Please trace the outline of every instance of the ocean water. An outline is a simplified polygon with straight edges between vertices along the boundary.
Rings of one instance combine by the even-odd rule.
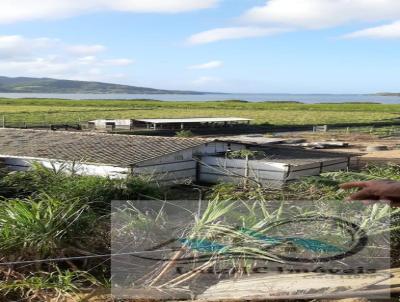
[[[0,93],[0,97],[7,98],[55,98],[77,100],[90,99],[151,99],[165,101],[205,101],[228,100],[242,100],[252,102],[285,101],[294,101],[306,103],[331,103],[354,102],[372,102],[388,104],[400,104],[400,96],[382,96],[370,94],[211,94],[193,95],[189,94],[185,95],[171,94],[50,94],[28,93]]]

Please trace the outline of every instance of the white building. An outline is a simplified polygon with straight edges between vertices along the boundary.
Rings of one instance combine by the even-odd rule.
[[[331,154],[320,152],[312,156],[303,150],[289,150],[279,147],[268,147],[263,151],[269,156],[260,160],[228,159],[226,152],[258,147],[241,143],[220,141],[212,139],[143,136],[58,131],[10,129],[0,129],[0,160],[8,169],[16,171],[27,170],[35,161],[47,166],[65,166],[74,167],[75,171],[80,174],[104,176],[115,178],[122,178],[131,175],[149,176],[154,182],[164,185],[193,182],[207,182],[211,183],[226,182],[239,182],[245,179],[267,185],[280,185],[290,180],[309,175],[317,175],[322,172],[343,169],[348,166],[349,160],[345,155]]]
[[[122,130],[130,130],[132,129],[133,121],[130,119],[100,119],[96,120],[93,120],[88,122],[88,128],[93,130],[97,129],[98,130],[113,130],[117,129]]]
[[[104,130],[132,130],[136,129],[159,130],[177,130],[203,128],[223,128],[241,126],[250,124],[251,119],[234,117],[198,117],[194,118],[178,118],[156,119],[101,119],[89,121],[88,126],[89,129]]]

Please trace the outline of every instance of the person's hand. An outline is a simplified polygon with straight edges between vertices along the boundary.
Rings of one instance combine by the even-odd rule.
[[[359,188],[360,190],[352,194],[348,198],[348,200],[359,200],[364,202],[368,204],[377,202],[382,201],[391,201],[393,206],[397,206],[400,207],[400,182],[387,180],[383,180],[381,181],[369,181],[353,182],[345,183],[340,186],[342,189],[346,189]]]

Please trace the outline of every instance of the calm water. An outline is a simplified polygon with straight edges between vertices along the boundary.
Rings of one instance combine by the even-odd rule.
[[[329,102],[333,103],[350,102],[375,102],[389,104],[400,104],[400,97],[386,96],[381,96],[366,94],[217,94],[189,95],[143,94],[46,94],[24,93],[0,93],[0,97],[9,98],[56,98],[77,100],[86,99],[152,99],[166,101],[201,101],[224,100],[244,100],[253,102],[274,101],[295,101],[307,103],[324,103]]]

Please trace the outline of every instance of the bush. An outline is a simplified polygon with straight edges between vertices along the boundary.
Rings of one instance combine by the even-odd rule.
[[[0,250],[2,255],[8,255],[21,256],[25,258],[35,257],[36,258],[44,258],[51,255],[58,255],[61,249],[76,245],[76,241],[85,240],[86,235],[92,233],[94,222],[98,220],[90,208],[88,204],[83,204],[79,199],[69,200],[61,200],[43,194],[39,199],[19,199],[3,200],[0,204]]]
[[[188,130],[182,130],[176,133],[176,137],[186,138],[193,137],[194,135],[192,131]]]
[[[79,293],[81,287],[96,286],[100,284],[93,276],[86,272],[82,271],[69,271],[71,270],[62,271],[57,268],[55,272],[47,273],[43,272],[39,273],[31,273],[22,279],[16,279],[4,278],[4,280],[0,281],[0,293],[3,297],[2,301],[49,301],[51,297],[56,301],[75,301],[76,296],[74,295]],[[64,299],[59,300],[60,296]]]
[[[244,149],[245,150],[240,150],[234,151],[227,153],[228,158],[233,159],[247,159],[245,158],[252,159],[259,159],[266,158],[266,156],[265,152],[261,151],[255,151]]]
[[[116,200],[135,199],[139,198],[144,199],[143,195],[155,197],[162,196],[160,188],[149,180],[138,177],[129,177],[125,179],[113,179],[97,176],[87,176],[77,175],[64,169],[49,169],[37,164],[35,164],[31,170],[22,172],[12,172],[5,176],[0,181],[0,196],[7,198],[19,198],[38,197],[45,194],[61,200],[69,200],[78,198],[82,201],[90,202],[91,207],[104,211],[108,211],[112,200]]]

